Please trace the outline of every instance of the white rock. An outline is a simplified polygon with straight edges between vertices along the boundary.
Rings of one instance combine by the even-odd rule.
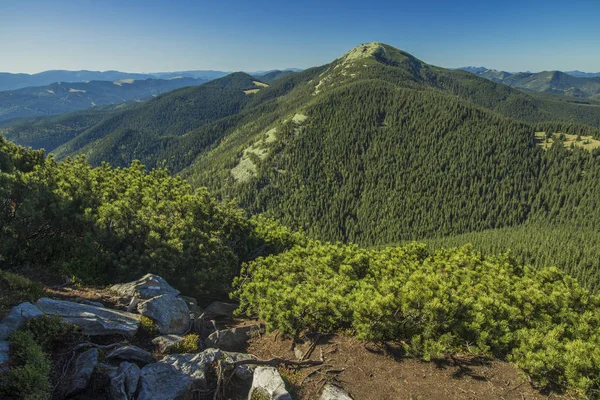
[[[285,384],[277,369],[273,367],[268,367],[260,366],[255,369],[251,388],[248,396],[248,400],[254,400],[257,398],[266,398],[270,400],[293,400],[285,388]]]

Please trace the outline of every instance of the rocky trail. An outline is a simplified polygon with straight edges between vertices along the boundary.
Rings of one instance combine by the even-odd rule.
[[[246,399],[250,400],[321,399],[535,399],[550,398],[533,389],[512,365],[501,361],[454,357],[427,363],[405,357],[391,344],[380,346],[362,343],[345,336],[330,334],[308,334],[295,342],[276,333],[265,333],[264,325],[257,320],[234,318],[235,304],[214,302],[201,309],[195,299],[182,295],[159,276],[149,274],[136,281],[101,289],[63,287],[45,290],[47,295],[33,303],[23,303],[13,308],[0,324],[0,372],[10,365],[10,345],[6,339],[27,320],[45,315],[54,315],[79,327],[85,340],[66,344],[52,356],[54,367],[54,398],[140,400],[202,399]]]

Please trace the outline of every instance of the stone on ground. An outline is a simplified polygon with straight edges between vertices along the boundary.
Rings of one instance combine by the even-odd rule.
[[[241,351],[245,350],[248,340],[259,335],[264,332],[264,327],[258,324],[254,325],[233,328],[216,331],[209,335],[205,342],[207,347],[213,347],[228,351]]]
[[[0,323],[0,340],[6,339],[23,324],[26,320],[42,316],[44,313],[29,302],[25,302],[12,308],[8,315]]]
[[[137,390],[141,371],[138,365],[127,362],[122,362],[119,367],[116,376],[113,377],[111,381],[110,393],[113,400],[129,400],[133,398]]]
[[[232,318],[234,312],[238,307],[238,305],[230,303],[221,302],[219,301],[215,301],[208,306],[204,311],[204,313],[211,316]]]
[[[120,347],[114,350],[107,354],[105,358],[109,360],[114,359],[129,361],[138,362],[142,364],[148,364],[153,363],[156,361],[152,355],[148,352],[136,346],[130,345],[132,346],[126,346]]]
[[[75,366],[75,372],[71,381],[67,396],[71,396],[84,391],[87,387],[91,377],[98,362],[98,357],[99,353],[97,348],[93,348],[84,352],[78,356]]]
[[[157,275],[152,274],[148,274],[136,281],[120,284],[113,285],[110,289],[113,291],[118,293],[123,296],[134,297],[134,296],[143,299],[148,299],[165,294],[169,294],[176,296],[180,294],[180,292],[169,285],[164,279]]]
[[[268,367],[260,366],[255,369],[251,388],[248,396],[248,400],[260,400],[264,399],[273,400],[293,400],[285,388],[285,384],[277,369],[273,367]]]
[[[175,335],[162,335],[164,336],[159,336],[153,339],[152,343],[158,347],[160,352],[164,353],[168,352],[175,346],[176,346],[185,340],[185,338],[181,336]]]
[[[189,331],[191,322],[189,309],[185,301],[171,294],[165,294],[160,296],[150,299],[138,304],[138,312],[143,315],[150,318],[155,322],[160,333],[164,335],[169,334],[183,335]]]
[[[65,320],[78,326],[82,329],[83,333],[91,336],[119,334],[130,338],[134,336],[138,329],[140,321],[140,316],[135,314],[111,309],[67,301],[55,300],[48,298],[42,298],[36,302],[36,305],[43,313],[60,316]]]
[[[321,400],[352,400],[349,394],[342,389],[329,383],[324,386],[320,399]]]
[[[196,380],[173,365],[168,363],[158,362],[159,363],[149,364],[142,368],[140,376],[140,388],[137,396],[137,400],[173,400],[181,398],[193,389]]]

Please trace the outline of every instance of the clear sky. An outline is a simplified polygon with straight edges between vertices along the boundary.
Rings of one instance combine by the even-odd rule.
[[[0,0],[0,71],[32,73],[50,69],[120,70],[130,72],[149,72],[203,69],[252,71],[291,67],[305,68],[328,63],[356,45],[374,41],[383,42],[404,50],[431,64],[447,67],[474,65],[511,71],[569,70],[600,71],[600,0],[557,1],[419,0],[408,1],[352,0],[342,1],[320,0],[289,1],[241,0],[71,0]]]

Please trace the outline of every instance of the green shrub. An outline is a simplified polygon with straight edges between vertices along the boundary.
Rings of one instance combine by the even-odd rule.
[[[484,257],[467,246],[459,249],[440,250],[431,255],[427,254],[425,245],[417,244],[378,250],[367,250],[352,246],[324,244],[312,242],[305,247],[297,246],[279,255],[260,258],[244,266],[243,273],[235,282],[237,289],[232,296],[239,298],[242,310],[249,314],[257,314],[272,328],[294,335],[305,329],[327,332],[350,329],[360,339],[382,341],[402,341],[408,354],[428,359],[454,353],[467,352],[478,355],[504,358],[512,361],[524,370],[539,384],[545,386],[553,385],[586,395],[600,395],[600,299],[579,286],[575,280],[553,267],[536,270],[519,264],[507,256]]]
[[[138,334],[150,337],[158,335],[159,333],[158,327],[154,321],[148,317],[142,315],[140,318],[140,327],[138,331]]]
[[[22,276],[5,271],[0,270],[0,319],[14,306],[26,301],[33,302],[42,297],[44,293],[43,286],[39,283],[30,281],[30,280]]]
[[[197,334],[189,334],[185,336],[183,341],[174,346],[170,349],[169,353],[173,354],[190,353],[197,353],[199,349],[198,345],[200,338]]]
[[[30,332],[21,330],[12,334],[9,340],[11,348],[11,358],[15,365],[11,367],[6,375],[0,377],[0,394],[7,395],[15,396],[21,399],[42,400],[51,399],[51,390],[50,381],[51,363],[42,347],[36,340],[35,336]]]
[[[42,347],[44,351],[51,352],[58,346],[64,343],[68,336],[72,334],[80,334],[80,330],[76,325],[63,321],[60,317],[52,315],[44,315],[40,317],[28,320],[22,329],[33,334],[37,341]]]

